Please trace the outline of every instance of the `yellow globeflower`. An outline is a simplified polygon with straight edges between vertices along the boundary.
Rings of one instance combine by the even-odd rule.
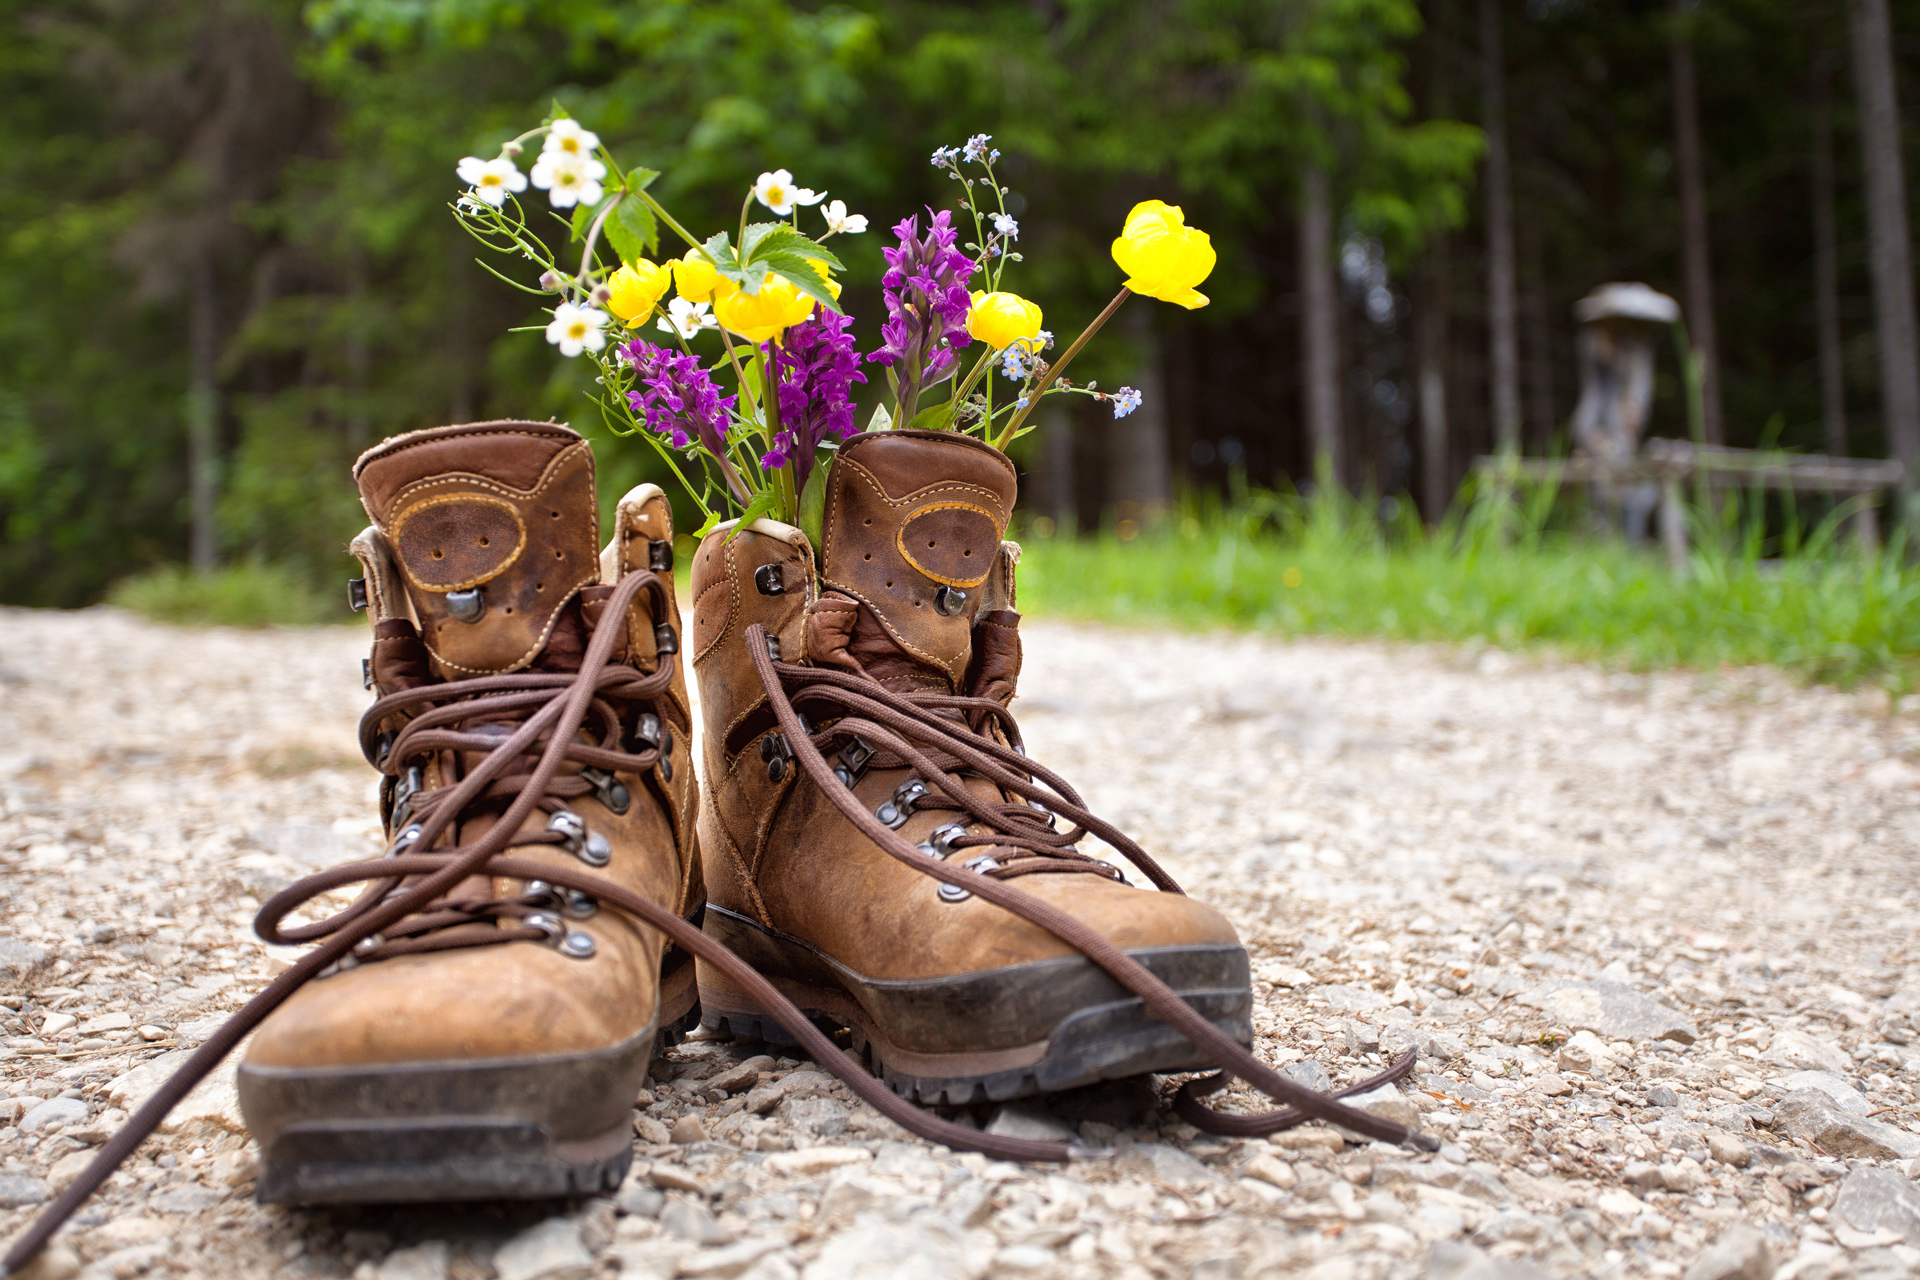
[[[690,250],[683,258],[675,260],[671,264],[674,281],[680,296],[692,303],[714,300],[718,296],[724,296],[738,287],[733,282],[722,277],[702,250],[696,248]]]
[[[641,259],[615,271],[607,280],[608,295],[607,308],[627,324],[627,328],[636,328],[652,315],[653,310],[670,286],[671,276],[668,267]]]
[[[776,338],[787,328],[804,320],[813,313],[816,302],[785,277],[776,273],[768,276],[757,294],[750,294],[738,289],[714,299],[714,313],[721,325],[734,334],[756,343]]]
[[[826,287],[836,303],[841,295],[842,285],[833,278],[827,265],[822,259],[808,258],[806,260],[826,282]]]
[[[1112,257],[1129,276],[1124,285],[1136,293],[1195,309],[1207,305],[1210,300],[1195,289],[1209,276],[1217,260],[1206,232],[1185,226],[1183,210],[1156,199],[1138,203],[1128,214],[1121,237],[1112,242]]]
[[[972,303],[967,322],[968,333],[998,352],[1018,341],[1031,345],[1037,343],[1042,325],[1042,310],[1037,304],[1009,292],[977,292],[972,293]]]

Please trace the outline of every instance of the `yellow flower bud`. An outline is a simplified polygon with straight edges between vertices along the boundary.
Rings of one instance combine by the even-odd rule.
[[[1042,310],[1037,304],[1009,292],[977,292],[972,293],[972,303],[967,322],[968,333],[998,352],[1016,342],[1036,343],[1042,326]]]
[[[606,308],[626,323],[628,328],[636,328],[652,315],[653,310],[670,286],[671,278],[668,268],[645,259],[641,259],[616,270],[606,282],[609,295]]]
[[[716,295],[723,296],[737,287],[731,281],[719,276],[718,271],[702,250],[695,248],[672,263],[672,273],[680,296],[694,303],[714,300]]]
[[[806,319],[814,311],[815,301],[785,277],[775,273],[768,276],[756,295],[737,290],[715,297],[714,313],[721,325],[734,334],[756,343],[777,338],[785,329]]]
[[[1207,305],[1209,299],[1195,290],[1215,267],[1216,255],[1205,232],[1185,226],[1183,210],[1156,199],[1138,203],[1128,214],[1121,237],[1112,244],[1112,258],[1129,276],[1124,285],[1133,292],[1194,309]]]

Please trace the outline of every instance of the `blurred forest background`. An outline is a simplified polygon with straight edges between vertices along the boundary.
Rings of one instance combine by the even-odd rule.
[[[1452,497],[1472,458],[1506,441],[1531,453],[1561,447],[1575,395],[1573,302],[1598,283],[1643,279],[1684,304],[1695,339],[1710,353],[1708,434],[1729,443],[1888,454],[1869,177],[1884,177],[1904,133],[1862,112],[1863,46],[1889,0],[0,0],[0,601],[59,606],[95,601],[118,578],[161,564],[261,561],[331,585],[361,521],[346,471],[360,449],[394,431],[493,416],[571,418],[596,429],[577,382],[586,366],[559,360],[538,333],[508,335],[536,309],[476,267],[447,207],[456,161],[536,123],[555,99],[614,148],[666,175],[654,190],[691,225],[726,225],[761,169],[784,167],[871,217],[874,231],[847,244],[847,307],[876,346],[883,228],[954,193],[928,163],[928,153],[986,131],[1004,152],[1022,229],[1021,288],[1069,336],[1112,293],[1107,244],[1135,199],[1152,196],[1183,204],[1221,251],[1202,311],[1136,305],[1095,346],[1079,372],[1146,391],[1147,408],[1120,422],[1086,403],[1023,443],[1028,516],[1087,527],[1236,477],[1278,486],[1308,478],[1318,449],[1356,494],[1405,495],[1432,520]],[[1899,37],[1867,59],[1909,91],[1920,68],[1920,0],[1891,0],[1890,29]],[[1652,435],[1687,433],[1671,353],[1663,350]],[[648,451],[610,440],[597,449],[610,495],[646,472]]]

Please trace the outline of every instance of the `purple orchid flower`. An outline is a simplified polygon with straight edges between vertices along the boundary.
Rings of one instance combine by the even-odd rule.
[[[638,339],[618,349],[618,355],[633,367],[642,387],[626,393],[631,407],[650,429],[668,438],[673,447],[683,449],[695,443],[716,459],[724,459],[726,438],[736,397],[723,397],[696,357],[680,354]]]
[[[954,373],[955,350],[970,343],[965,325],[972,301],[967,285],[976,265],[954,245],[957,239],[949,211],[931,214],[931,223],[924,239],[919,236],[917,216],[904,220],[894,228],[901,247],[882,250],[889,268],[881,280],[889,315],[881,330],[886,344],[868,357],[877,364],[896,366],[901,426],[907,425],[915,414],[920,393]]]
[[[854,410],[850,393],[851,384],[867,380],[858,370],[859,359],[850,331],[851,317],[821,311],[815,318],[787,329],[782,344],[765,343],[763,351],[775,373],[781,427],[761,461],[768,470],[792,462],[796,493],[804,491],[820,443],[827,438],[844,439],[854,434]]]

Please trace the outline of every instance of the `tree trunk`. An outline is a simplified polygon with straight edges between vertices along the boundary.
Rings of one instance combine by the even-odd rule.
[[[216,280],[210,252],[203,250],[194,263],[189,312],[189,381],[187,409],[190,522],[190,561],[195,570],[208,573],[217,567],[219,550],[217,526],[218,484],[218,435],[219,401],[217,373],[219,355]]]
[[[1167,440],[1168,413],[1161,343],[1150,308],[1137,305],[1122,312],[1121,323],[1140,360],[1130,383],[1141,395],[1141,406],[1126,416],[1113,421],[1108,455],[1111,498],[1123,514],[1139,519],[1163,512],[1171,497]]]
[[[1882,401],[1891,453],[1907,467],[1910,486],[1920,457],[1920,369],[1916,369],[1916,318],[1899,117],[1892,56],[1892,35],[1887,0],[1852,0],[1851,22],[1857,98],[1865,171]]]
[[[1720,372],[1712,295],[1708,223],[1694,63],[1684,13],[1691,0],[1673,0],[1674,21],[1670,47],[1675,139],[1675,158],[1681,207],[1685,321],[1689,338],[1702,360],[1702,396],[1705,440],[1708,444],[1725,444]]]
[[[1835,185],[1831,99],[1831,56],[1825,48],[1816,54],[1813,72],[1812,169],[1815,285],[1815,301],[1825,450],[1832,456],[1847,456],[1848,447],[1843,378],[1842,337],[1838,294],[1837,235],[1835,221]]]
[[[1498,453],[1518,453],[1521,443],[1521,415],[1517,339],[1515,261],[1509,153],[1506,126],[1501,0],[1480,0],[1479,20],[1482,63],[1483,125],[1486,136],[1486,257],[1490,353],[1489,375],[1493,441]]]
[[[1448,243],[1444,233],[1435,233],[1420,290],[1420,304],[1416,329],[1417,403],[1420,426],[1422,478],[1422,506],[1428,523],[1438,523],[1447,511],[1452,495],[1450,446],[1446,398]]]
[[[1525,325],[1526,340],[1524,344],[1527,432],[1536,448],[1543,450],[1553,439],[1557,426],[1552,382],[1551,329],[1546,298],[1544,250],[1537,225],[1529,221],[1519,229],[1520,246],[1528,277],[1527,287],[1520,292],[1520,306]]]
[[[1339,370],[1339,311],[1334,273],[1332,216],[1326,172],[1310,167],[1302,174],[1302,198],[1299,225],[1299,262],[1302,306],[1301,311],[1304,405],[1312,467],[1317,481],[1323,472],[1332,483],[1344,484],[1345,469],[1341,448],[1341,382]]]

